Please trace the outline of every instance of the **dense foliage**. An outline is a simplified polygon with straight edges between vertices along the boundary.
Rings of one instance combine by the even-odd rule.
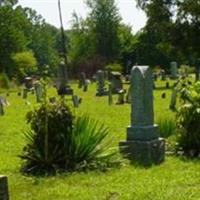
[[[58,50],[56,49],[57,45],[58,35],[59,31],[55,27],[51,26],[44,21],[44,19],[33,10],[29,8],[23,8],[17,4],[17,0],[15,1],[3,0],[1,4],[0,9],[0,68],[0,72],[5,72],[10,78],[15,77],[19,78],[19,74],[23,74],[24,70],[21,66],[25,64],[25,59],[29,61],[27,67],[31,67],[28,65],[31,63],[37,67],[38,74],[42,72],[45,65],[49,65],[50,73],[55,72],[55,68],[58,62]],[[31,54],[29,53],[24,54],[24,52],[32,52]],[[18,59],[20,56],[21,55],[21,59]],[[36,61],[33,60],[36,59]]]
[[[66,156],[65,152],[66,144],[66,139],[70,133],[72,129],[73,120],[73,116],[70,110],[66,105],[61,102],[55,104],[42,104],[40,108],[33,111],[27,113],[27,122],[31,124],[31,129],[26,132],[25,137],[26,135],[27,144],[23,151],[21,158],[26,161],[24,165],[22,170],[28,173],[42,173],[51,171],[55,172],[57,168],[64,169],[66,164]]]
[[[199,16],[200,6],[198,0],[187,0],[183,1],[173,0],[136,0],[138,7],[142,9],[146,14],[147,20],[145,27],[138,32],[134,34],[129,26],[122,23],[121,17],[115,1],[113,0],[89,0],[85,1],[89,11],[87,17],[83,18],[75,13],[73,13],[70,29],[65,31],[67,55],[71,72],[76,75],[83,71],[87,72],[88,76],[92,76],[99,68],[103,68],[110,63],[120,63],[123,67],[123,73],[129,73],[131,66],[136,63],[142,65],[159,66],[168,70],[170,62],[175,60],[179,63],[191,66],[199,67],[200,50],[199,47],[200,21]],[[48,76],[56,75],[56,68],[62,54],[62,44],[60,30],[49,24],[35,11],[30,8],[22,8],[17,2],[17,0],[1,0],[0,5],[0,73],[5,72],[9,78],[22,74],[19,68],[12,59],[16,54],[24,52],[33,52],[33,56],[36,60],[37,64],[35,73],[42,75],[44,70],[48,67]]]
[[[22,171],[26,173],[37,174],[45,174],[54,173],[57,171],[67,171],[85,169],[95,169],[93,168],[103,169],[107,168],[116,163],[113,159],[114,152],[109,149],[105,150],[101,144],[108,134],[108,129],[85,116],[74,119],[74,116],[67,105],[62,100],[53,104],[42,104],[39,108],[32,111],[27,114],[27,122],[30,123],[31,129],[25,132],[27,143],[20,157],[25,161],[22,167]]]
[[[183,1],[175,0],[136,0],[140,8],[144,10],[147,16],[147,23],[140,34],[138,39],[138,43],[135,48],[135,52],[139,52],[138,62],[148,64],[147,62],[150,62],[150,65],[160,65],[168,70],[169,62],[175,60],[181,63],[192,65],[196,66],[198,58],[200,57],[198,44],[200,31],[199,26],[200,21],[199,16],[200,6],[198,0],[187,0]]]
[[[196,82],[194,85],[185,87],[181,90],[181,101],[182,103],[177,113],[177,124],[179,132],[178,143],[179,148],[181,148],[186,156],[194,157],[198,157],[200,154],[200,102],[200,82]]]

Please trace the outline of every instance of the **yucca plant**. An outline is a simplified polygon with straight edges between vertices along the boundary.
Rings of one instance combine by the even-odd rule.
[[[85,116],[78,117],[74,122],[73,130],[69,138],[67,139],[68,143],[66,147],[68,158],[68,168],[75,169],[102,168],[106,168],[114,165],[118,163],[118,159],[114,160],[117,151],[113,148],[109,148],[107,142],[106,144],[105,139],[109,133],[108,127],[107,129],[103,124],[99,124],[99,122],[95,121],[84,115]]]
[[[109,132],[105,126],[96,121],[92,120],[87,116],[76,117],[75,119],[70,110],[63,100],[53,104],[42,104],[40,108],[28,113],[27,115],[27,119],[31,126],[31,130],[26,131],[25,135],[27,142],[22,154],[20,157],[25,161],[21,171],[33,174],[45,174],[54,173],[57,171],[67,171],[91,169],[100,169],[104,170],[120,163],[119,159],[115,159],[117,156],[116,150],[107,147],[104,141]]]

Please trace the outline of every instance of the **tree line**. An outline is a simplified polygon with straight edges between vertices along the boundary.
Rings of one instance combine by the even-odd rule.
[[[200,40],[199,36],[200,32],[200,4],[198,0],[137,0],[138,9],[142,9],[147,15],[147,25],[135,34],[130,26],[123,23],[115,1],[113,0],[87,0],[86,4],[89,9],[89,13],[86,18],[79,17],[74,11],[71,21],[72,25],[70,30],[65,31],[68,65],[72,74],[77,74],[81,71],[84,71],[91,75],[99,68],[103,68],[108,65],[118,66],[116,63],[120,64],[124,73],[128,73],[132,65],[136,64],[155,66],[160,66],[163,68],[168,69],[170,62],[174,60],[186,64],[195,66],[199,65],[200,51]],[[23,8],[19,5],[17,0],[0,0],[0,73],[4,73],[11,78],[21,79],[26,75],[36,74],[41,75],[46,72],[51,76],[55,75],[57,67],[61,59],[62,51],[62,45],[60,29],[46,23],[42,16],[34,10],[30,8]]]

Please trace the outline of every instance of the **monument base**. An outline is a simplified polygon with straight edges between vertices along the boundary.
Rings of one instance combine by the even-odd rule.
[[[158,138],[153,140],[147,141],[132,140],[128,141],[121,141],[119,144],[120,152],[125,155],[123,156],[125,157],[136,162],[137,163],[142,165],[147,166],[154,164],[158,164],[164,161],[165,155],[165,140],[162,138]]]
[[[59,96],[60,95],[73,95],[73,89],[70,88],[70,86],[65,86],[61,87],[61,85],[57,91]]]

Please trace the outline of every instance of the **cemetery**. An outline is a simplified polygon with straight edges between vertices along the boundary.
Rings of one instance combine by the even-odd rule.
[[[166,17],[162,18],[155,10],[160,9],[155,1],[136,1],[139,9],[148,13],[146,24],[141,30],[134,34],[122,21],[114,0],[90,0],[85,3],[90,10],[86,20],[74,13],[71,28],[65,30],[63,24],[61,0],[56,1],[59,13],[60,28],[49,24],[33,10],[22,7],[23,1],[2,0],[0,4],[0,133],[0,200],[143,200],[200,200],[200,194],[200,70],[199,48],[181,32],[179,36],[184,38],[187,43],[189,50],[182,48],[186,45],[179,41],[173,25],[177,24],[182,27],[181,15],[169,22]],[[181,6],[168,4],[161,9],[168,9],[172,7],[196,19],[194,12],[188,14],[188,9],[184,10],[187,5],[182,2]],[[193,30],[196,24],[188,25],[186,31]],[[170,40],[162,22],[169,28]],[[9,25],[10,29],[5,29],[3,18]],[[157,37],[162,40],[160,42],[148,40]],[[156,30],[154,33],[150,30],[151,22]],[[155,22],[154,15],[160,20]],[[196,32],[190,32],[194,38]],[[27,30],[31,30],[31,34],[27,34]],[[102,16],[106,18],[101,21]]]
[[[66,100],[77,116],[86,113],[93,119],[100,121],[110,129],[105,148],[114,147],[116,151],[120,151],[118,147],[122,143],[129,144],[129,141],[135,141],[136,147],[131,150],[131,154],[137,151],[136,160],[138,160],[137,153],[143,152],[144,159],[151,160],[156,155],[148,155],[148,149],[155,148],[147,140],[159,137],[165,138],[165,145],[158,152],[155,162],[150,166],[131,164],[128,158],[120,158],[122,163],[119,166],[108,168],[105,172],[100,170],[70,172],[49,176],[41,176],[25,175],[19,171],[23,161],[19,157],[27,141],[23,135],[30,125],[26,123],[25,117],[27,112],[40,105],[37,101],[35,94],[31,94],[25,99],[17,94],[17,91],[12,91],[6,99],[10,105],[4,107],[4,115],[0,117],[1,133],[0,151],[1,159],[1,173],[8,176],[9,194],[11,199],[33,199],[34,196],[37,199],[97,199],[108,198],[113,195],[116,199],[148,199],[153,196],[156,199],[183,199],[185,198],[198,199],[199,194],[199,176],[200,165],[199,160],[190,160],[175,154],[173,149],[176,126],[170,131],[169,135],[162,131],[167,131],[167,128],[163,128],[162,120],[174,123],[175,117],[175,112],[171,111],[169,107],[172,89],[154,90],[152,100],[149,99],[151,94],[146,91],[148,96],[148,105],[144,105],[139,109],[148,109],[142,116],[140,112],[132,120],[131,108],[131,104],[118,105],[113,102],[117,101],[117,94],[112,96],[113,104],[109,104],[107,96],[96,97],[96,83],[90,83],[87,93],[78,87],[78,83],[72,83],[71,86],[75,94],[84,99],[77,108],[70,99],[70,96],[66,96]],[[59,98],[55,88],[49,86],[48,91],[48,96]],[[149,127],[150,131],[145,128],[138,129],[138,134],[132,135],[132,131],[137,131],[134,127],[137,123]],[[158,80],[155,85],[161,88],[165,86],[165,81]],[[150,139],[144,139],[144,144],[138,142],[140,137],[147,137]],[[161,95],[163,91],[166,93],[166,98],[162,100]],[[149,124],[153,124],[153,120],[155,120],[155,124],[159,124],[151,127]],[[131,123],[134,128],[125,128]],[[1,90],[1,96],[5,96],[5,91]],[[158,144],[161,145],[163,140],[158,139]],[[174,80],[168,80],[172,86]],[[136,105],[132,105],[132,113],[134,110]],[[152,101],[154,107],[150,108],[152,105],[149,101]],[[136,72],[135,76],[141,75]],[[159,132],[158,131],[158,126],[161,126]],[[151,89],[149,84],[147,90]],[[145,130],[147,136],[143,135]],[[125,89],[129,85],[124,85]],[[30,104],[25,104],[27,100]],[[152,115],[154,111],[154,119]],[[135,91],[132,91],[133,96]],[[142,103],[142,100],[137,103]],[[139,89],[138,92],[143,91]],[[134,87],[133,90],[137,91]]]

